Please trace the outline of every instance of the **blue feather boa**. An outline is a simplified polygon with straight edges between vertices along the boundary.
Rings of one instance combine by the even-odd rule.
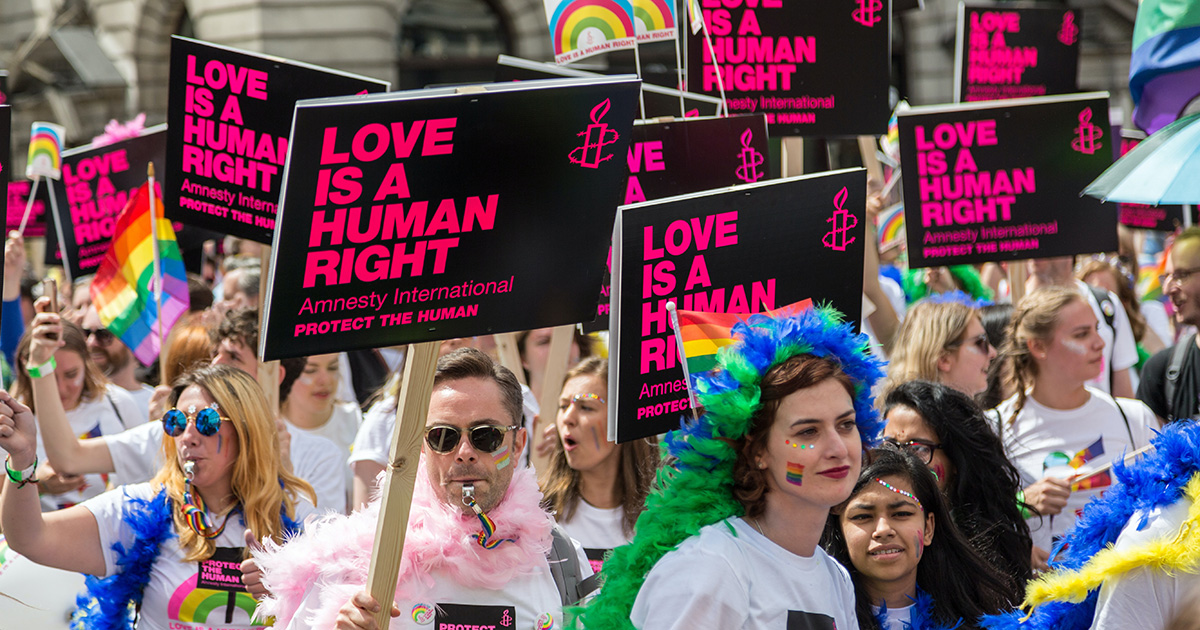
[[[1114,462],[1113,469],[1117,482],[1100,497],[1092,499],[1085,507],[1075,526],[1067,532],[1054,552],[1059,552],[1051,564],[1052,569],[1076,570],[1082,567],[1098,552],[1116,541],[1119,534],[1137,512],[1142,511],[1142,516],[1135,525],[1139,531],[1148,525],[1148,513],[1153,509],[1171,505],[1182,497],[1185,485],[1200,468],[1200,422],[1184,421],[1167,425],[1152,442],[1155,447],[1128,466],[1120,457]],[[1027,620],[1022,610],[982,617],[981,626],[990,630],[1086,630],[1092,624],[1099,593],[1097,588],[1082,603],[1048,602],[1037,607]]]
[[[915,599],[910,598],[914,603],[910,611],[909,621],[903,623],[904,630],[954,630],[962,625],[963,621],[959,619],[953,626],[945,626],[937,620],[933,605],[933,598],[924,591],[918,587]],[[887,605],[883,602],[875,616],[878,627],[886,630],[887,612]]]
[[[71,630],[132,630],[135,626],[138,610],[141,606],[144,590],[149,581],[152,568],[159,555],[162,544],[175,537],[172,515],[173,504],[164,486],[155,497],[149,500],[131,497],[127,493],[122,519],[134,534],[133,544],[127,548],[120,542],[114,543],[112,548],[117,554],[116,564],[121,568],[119,572],[105,579],[87,575],[85,581],[86,591],[77,597],[77,610],[71,622]],[[300,531],[299,524],[287,516],[286,510],[281,509],[282,523],[289,536]]]

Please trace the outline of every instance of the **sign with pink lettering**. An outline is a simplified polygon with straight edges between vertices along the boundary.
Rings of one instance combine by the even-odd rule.
[[[166,124],[148,128],[141,136],[102,146],[87,145],[64,151],[62,162],[62,179],[53,182],[56,205],[52,205],[50,219],[54,219],[53,210],[57,210],[56,230],[46,248],[46,263],[68,267],[73,278],[93,273],[102,261],[112,239],[117,215],[125,206],[129,198],[147,179],[147,165],[152,161],[161,168],[165,158],[167,135]],[[63,261],[64,252],[68,262]]]
[[[673,300],[679,309],[715,312],[755,313],[811,298],[815,303],[830,303],[856,324],[860,319],[865,225],[865,170],[857,168],[739,186],[623,206],[618,213],[613,240],[613,295],[610,340],[610,409],[616,424],[610,423],[610,437],[621,443],[679,428],[681,418],[692,414],[666,304]]]
[[[7,194],[6,233],[19,229],[22,218],[33,186],[31,181],[25,180],[8,182]],[[39,184],[25,229],[24,237],[46,237],[48,233],[46,225],[46,211],[50,207],[49,194],[49,187]],[[8,162],[3,166],[8,169]]]
[[[601,79],[567,79],[487,85],[484,92],[458,93],[451,89],[418,90],[391,94],[304,101],[297,104],[268,287],[262,351],[266,360],[554,326],[594,320],[613,219],[629,174],[625,162],[637,100],[638,80],[626,76]]]
[[[1076,80],[1079,60],[1080,32],[1080,11],[1059,5],[1039,5],[1017,7],[986,5],[970,5],[959,3],[955,64],[955,102],[1007,99],[1073,93],[1078,91]]]
[[[739,115],[728,117],[685,119],[667,122],[639,121],[635,124],[627,158],[629,173],[624,199],[626,204],[758,181],[767,178],[765,161],[769,153],[765,118],[761,115]],[[610,292],[609,278],[606,277],[595,322],[584,325],[585,331],[603,330],[609,327]]]
[[[271,243],[294,106],[298,99],[384,92],[391,88],[388,82],[279,58],[172,36],[168,106],[167,172],[171,174],[163,190],[166,217],[184,223],[264,243]]]
[[[1097,92],[1072,95],[911,108],[898,116],[909,264],[912,268],[1117,251],[1116,207],[1079,193],[1112,163],[1108,125],[1108,93]]]
[[[688,35],[688,91],[718,96],[723,86],[732,113],[765,113],[772,136],[829,136],[880,135],[886,133],[889,116],[890,18],[885,0],[698,0],[712,41],[711,49],[702,34]]]
[[[1142,204],[1124,203],[1118,203],[1119,223],[1128,227],[1171,232],[1183,224],[1183,207],[1178,205],[1166,205],[1154,206]],[[1134,129],[1121,129],[1122,134],[1119,146],[1120,156],[1124,156],[1129,151],[1133,149],[1145,136],[1144,132]]]
[[[11,164],[11,108],[0,101],[0,186],[8,191],[9,187]],[[11,190],[8,203],[11,205]],[[20,218],[19,214],[17,220],[19,226]]]

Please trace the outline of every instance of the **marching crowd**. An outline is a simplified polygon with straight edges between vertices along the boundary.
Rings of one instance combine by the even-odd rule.
[[[380,608],[390,608],[393,628],[687,628],[888,629],[1019,627],[1022,619],[1039,627],[1164,628],[1195,605],[1196,567],[1130,560],[1096,567],[1082,551],[1103,538],[1115,553],[1165,539],[1176,545],[1158,554],[1186,556],[1200,483],[1189,483],[1200,464],[1200,434],[1188,429],[1200,406],[1200,228],[1166,237],[1123,232],[1122,251],[1108,256],[906,270],[892,247],[868,248],[863,296],[873,304],[859,334],[831,308],[747,318],[712,372],[693,376],[703,414],[664,436],[617,444],[607,439],[609,375],[605,337],[576,335],[557,408],[539,409],[551,331],[520,334],[521,375],[501,365],[491,337],[445,341],[437,366],[394,601],[376,601],[366,590],[380,506],[374,490],[388,466],[405,349],[389,348],[282,360],[278,372],[278,408],[260,385],[258,304],[264,279],[254,244],[229,239],[210,279],[189,277],[191,311],[166,333],[159,366],[144,367],[100,322],[85,277],[46,296],[27,265],[25,243],[14,233],[6,243],[0,347],[5,367],[0,403],[0,447],[7,453],[0,519],[8,554],[0,568],[0,589],[36,574],[16,570],[18,553],[53,593],[37,604],[62,627],[163,629],[374,628]],[[1070,604],[1039,596],[1036,584],[1071,571],[1092,580]],[[1167,438],[1154,454],[1171,476],[1136,485],[1134,452]],[[531,466],[533,451],[548,456],[540,471]]]

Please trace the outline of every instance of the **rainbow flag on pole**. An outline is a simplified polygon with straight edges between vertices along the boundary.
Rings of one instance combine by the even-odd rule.
[[[189,307],[189,295],[185,268],[171,223],[163,217],[163,208],[159,196],[155,195],[154,215],[162,273],[162,302],[161,323],[153,289],[154,263],[153,240],[151,229],[149,184],[143,184],[116,217],[113,240],[91,284],[90,293],[102,323],[128,346],[143,365],[151,365],[160,352],[159,325],[164,336]]]
[[[1165,274],[1165,267],[1170,250],[1169,248],[1160,253],[1157,264],[1144,266],[1139,271],[1139,276],[1137,284],[1137,291],[1143,301],[1165,301],[1164,288],[1159,280],[1160,276]]]
[[[686,9],[689,16],[691,30],[693,34],[699,33],[704,27],[704,20],[702,11],[699,5],[699,0],[685,0]]]
[[[56,124],[45,122],[33,122],[31,128],[31,133],[26,168],[26,178],[33,179],[41,177],[57,180],[61,178],[61,157],[63,142],[65,135],[65,128]]]
[[[1133,36],[1129,84],[1132,98],[1135,105],[1133,120],[1138,127],[1151,134],[1177,119],[1189,102],[1200,95],[1200,0],[1142,0],[1138,7]]]
[[[592,55],[636,46],[636,32],[634,24],[634,10],[631,0],[544,0],[556,63],[566,64]],[[643,0],[649,4],[658,4],[653,0]]]
[[[685,358],[688,375],[706,372],[717,366],[717,354],[720,349],[735,342],[731,329],[737,323],[746,319],[750,315],[745,313],[716,313],[697,311],[677,310],[679,329],[678,339],[681,346],[681,355]],[[776,316],[793,314],[812,308],[811,298],[784,307],[767,311],[767,315]]]

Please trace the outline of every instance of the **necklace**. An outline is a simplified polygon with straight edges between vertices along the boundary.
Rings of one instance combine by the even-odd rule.
[[[759,518],[755,517],[754,519],[754,523],[760,533],[764,538],[768,538],[762,528]]]

